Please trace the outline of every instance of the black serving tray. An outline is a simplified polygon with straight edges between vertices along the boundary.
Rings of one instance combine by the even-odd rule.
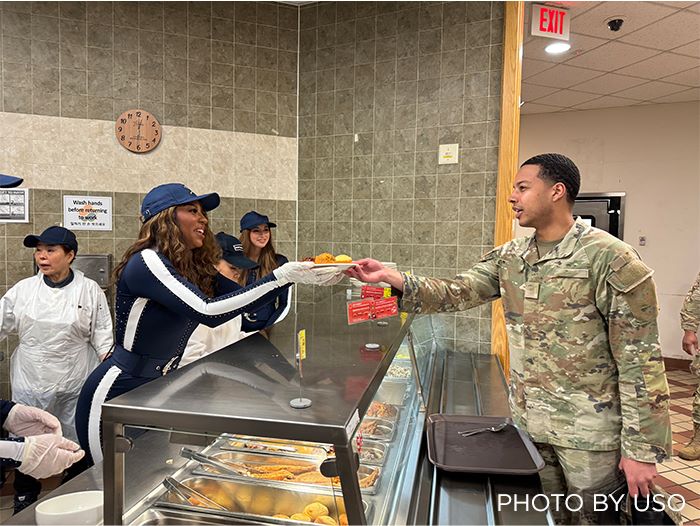
[[[524,432],[516,428],[510,418],[499,417],[440,414],[431,414],[427,420],[428,459],[438,468],[448,471],[493,474],[526,475],[537,473],[545,467],[544,461],[534,445]],[[485,431],[468,437],[461,437],[458,432],[485,427],[495,426],[505,421],[509,424],[504,429],[498,432]]]

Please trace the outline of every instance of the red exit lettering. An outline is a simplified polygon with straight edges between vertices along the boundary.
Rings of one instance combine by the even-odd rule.
[[[565,11],[561,11],[554,9],[549,9],[543,8],[540,10],[539,31],[555,34],[563,34],[564,24],[564,18],[567,13]]]

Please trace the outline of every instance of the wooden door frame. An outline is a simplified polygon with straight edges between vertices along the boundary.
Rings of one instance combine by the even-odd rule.
[[[524,34],[524,1],[506,1],[505,5],[504,20],[503,65],[499,148],[494,245],[499,246],[513,238],[513,214],[508,202],[515,174],[518,168],[519,131],[520,125],[520,102],[522,71],[522,53]],[[492,303],[491,352],[499,357],[507,378],[509,377],[509,353],[505,322],[504,311],[501,300]]]

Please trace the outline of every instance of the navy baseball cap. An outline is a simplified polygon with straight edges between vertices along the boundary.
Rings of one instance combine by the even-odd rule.
[[[50,226],[39,235],[29,235],[25,237],[23,243],[25,247],[34,248],[39,244],[54,245],[64,245],[68,247],[77,254],[78,250],[78,245],[76,237],[72,231],[60,226]]]
[[[0,174],[0,188],[12,188],[18,186],[23,182],[22,178],[6,175]]]
[[[269,228],[273,228],[277,226],[274,222],[270,222],[268,216],[259,213],[255,211],[250,211],[243,216],[240,221],[240,231],[253,228],[260,225],[264,224],[268,225]]]
[[[199,201],[205,211],[210,211],[218,207],[220,203],[220,198],[218,193],[212,193],[197,195],[188,188],[183,183],[168,183],[156,187],[149,191],[144,198],[141,207],[141,216],[144,223],[160,212],[171,207]]]
[[[245,256],[242,245],[239,239],[224,232],[220,232],[215,235],[215,238],[222,250],[222,258],[232,265],[239,268],[246,269],[252,269],[260,266],[254,261]]]

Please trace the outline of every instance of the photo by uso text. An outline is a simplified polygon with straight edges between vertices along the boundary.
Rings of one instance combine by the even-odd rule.
[[[561,511],[580,512],[584,506],[583,498],[577,494],[538,494],[532,495],[498,494],[497,507],[499,512],[507,510],[518,512],[518,511],[557,512]],[[664,511],[681,512],[686,504],[683,496],[678,494],[665,495],[661,494],[653,494],[648,499],[643,497],[634,499],[634,505],[638,511]],[[593,495],[593,511],[601,512],[610,510],[624,512],[626,507],[625,499],[628,494],[624,493],[619,495],[602,493]]]

